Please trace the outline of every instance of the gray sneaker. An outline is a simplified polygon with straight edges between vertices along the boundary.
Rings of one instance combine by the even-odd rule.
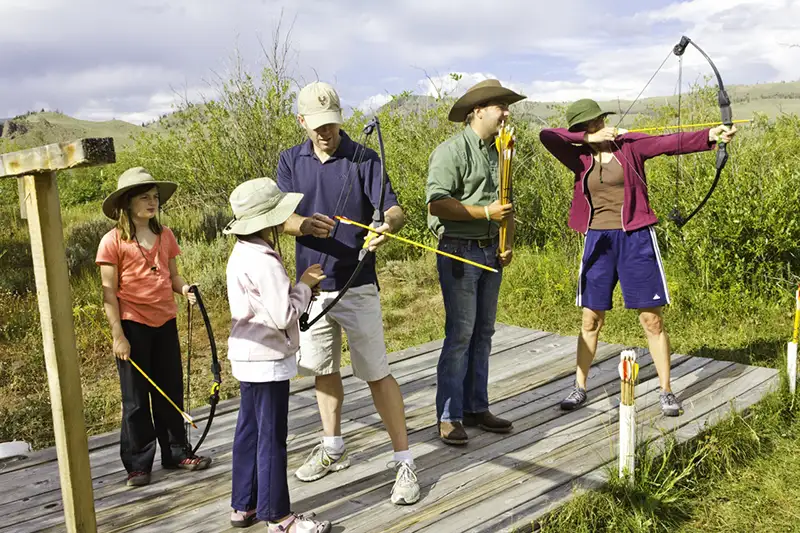
[[[417,502],[420,496],[420,489],[414,467],[406,462],[402,461],[391,466],[392,468],[396,469],[396,479],[391,492],[391,503],[398,505],[410,505]]]
[[[674,417],[680,416],[683,412],[681,404],[672,392],[668,392],[661,390],[659,397],[662,413],[664,415]]]
[[[296,477],[302,481],[308,482],[317,480],[323,477],[330,472],[334,472],[348,468],[350,464],[349,458],[346,449],[339,458],[329,455],[322,444],[318,444],[312,451],[304,463],[295,473]]]
[[[560,404],[561,409],[564,410],[570,411],[575,409],[584,403],[587,399],[586,389],[579,387],[576,382],[571,392]]]

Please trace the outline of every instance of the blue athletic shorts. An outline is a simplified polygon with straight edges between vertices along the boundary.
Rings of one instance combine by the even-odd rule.
[[[628,232],[619,229],[613,230],[589,230],[585,236],[584,249],[579,275],[576,305],[598,311],[612,309],[612,296],[618,280],[620,281],[625,307],[631,309],[637,309],[663,306],[670,303],[665,274],[659,250],[654,228],[651,226]]]

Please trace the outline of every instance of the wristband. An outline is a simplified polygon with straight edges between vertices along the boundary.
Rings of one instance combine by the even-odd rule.
[[[484,206],[485,215],[487,220],[487,221],[491,221],[491,218],[489,212],[488,206]]]

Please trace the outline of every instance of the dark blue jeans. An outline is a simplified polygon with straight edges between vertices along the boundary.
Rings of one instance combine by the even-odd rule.
[[[445,339],[438,363],[436,404],[438,421],[462,421],[464,413],[480,413],[488,410],[488,369],[492,338],[494,333],[498,298],[502,277],[502,271],[497,256],[497,242],[489,244],[443,237],[438,245],[440,250],[498,269],[500,273],[494,273],[442,256],[437,256],[437,265],[446,314]]]
[[[240,512],[256,509],[257,518],[263,521],[277,521],[290,514],[290,503],[287,476],[287,456],[289,381],[257,383],[240,382],[241,400],[233,446],[232,465],[232,507]]]

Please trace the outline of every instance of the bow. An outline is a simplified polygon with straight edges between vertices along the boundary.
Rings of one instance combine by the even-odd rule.
[[[191,454],[195,455],[207,436],[211,427],[214,418],[217,405],[220,399],[221,373],[221,366],[218,359],[217,349],[210,321],[198,287],[193,285],[188,290],[196,295],[196,304],[201,314],[209,340],[212,360],[211,367],[213,378],[209,399],[210,409],[207,421],[204,429],[198,441],[191,450]],[[192,329],[192,305],[188,304],[188,334],[189,340],[187,350],[187,407],[190,396],[191,384],[191,351]],[[188,426],[187,428],[187,439],[188,437]]]
[[[709,56],[693,41],[686,36],[682,36],[681,41],[672,49],[675,55],[681,58],[689,44],[693,45],[709,63],[717,79],[718,85],[718,102],[720,110],[722,124],[729,127],[733,126],[731,101],[724,87],[722,78],[717,68]],[[717,141],[718,148],[716,158],[716,173],[711,186],[702,200],[686,218],[682,216],[677,204],[670,213],[667,218],[676,223],[679,228],[689,222],[702,208],[712,195],[719,181],[722,172],[729,158],[725,142]],[[679,101],[678,116],[680,122],[680,92]]]
[[[673,53],[679,57],[680,64],[679,68],[678,119],[680,124],[681,110],[681,94],[680,90],[682,73],[682,58],[689,44],[698,50],[709,63],[715,74],[718,84],[718,100],[721,116],[721,123],[729,127],[733,126],[731,101],[724,87],[722,78],[716,66],[711,59],[696,43],[686,36],[682,36],[680,42],[676,44],[619,120],[617,126],[622,122],[649,85]],[[716,173],[710,188],[699,204],[685,218],[681,213],[676,203],[667,218],[673,222],[680,228],[689,222],[704,206],[714,192],[729,157],[725,142],[717,141],[718,149],[716,159]],[[677,200],[677,185],[680,175],[676,175],[676,202]],[[619,148],[616,141],[611,141]],[[680,164],[677,172],[680,174]]]
[[[385,152],[383,139],[378,118],[374,116],[366,125],[363,130],[363,141],[361,153],[357,160],[352,163],[355,167],[355,175],[359,175],[360,167],[367,149],[366,142],[373,131],[377,132],[380,153],[381,181],[380,197],[378,205],[373,212],[372,225],[376,228],[384,223],[384,214],[383,210],[387,177],[385,166]],[[349,279],[334,298],[313,318],[309,318],[310,302],[305,312],[300,316],[299,323],[301,331],[306,331],[329,312],[340,300],[353,284],[369,259],[375,254],[367,248],[369,240],[374,236],[371,232],[365,240],[364,246],[359,252],[359,261]],[[352,186],[353,173],[348,171],[348,178],[345,182],[335,209],[334,218],[339,215],[338,211],[345,208]],[[338,223],[330,237],[334,239],[339,226]],[[347,195],[343,194],[347,188]],[[340,201],[344,195],[344,202]],[[329,257],[326,255],[325,263]]]

